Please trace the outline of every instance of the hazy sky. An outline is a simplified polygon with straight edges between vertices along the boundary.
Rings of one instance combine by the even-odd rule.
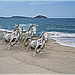
[[[59,1],[53,0],[55,1],[0,1],[0,16],[14,16],[15,15],[19,16],[20,14],[20,16],[33,17],[37,15],[44,15],[50,18],[53,17],[70,17],[73,18],[71,17],[75,18],[75,1],[74,0],[72,1],[67,0],[69,1],[65,0],[67,1],[62,0],[64,1]]]

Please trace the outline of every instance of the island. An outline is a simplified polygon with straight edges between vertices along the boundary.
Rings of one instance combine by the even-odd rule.
[[[35,17],[27,17],[21,16],[17,16],[5,17],[0,17],[0,18],[5,19],[17,18],[26,18],[30,19],[35,18],[48,18],[45,16],[39,15]]]
[[[35,17],[33,18],[48,18],[45,16],[39,15]]]
[[[1,18],[6,19],[17,18],[31,18],[33,17],[29,17],[19,16],[13,16],[11,17],[0,17]]]
[[[30,18],[32,17],[28,17],[20,16],[13,16],[9,18]]]

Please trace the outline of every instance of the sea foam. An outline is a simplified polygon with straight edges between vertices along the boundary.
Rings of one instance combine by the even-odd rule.
[[[57,32],[47,32],[49,35],[49,39],[53,39],[54,40],[58,43],[64,46],[66,46],[75,47],[75,33],[69,33]]]
[[[0,29],[0,31],[6,32],[4,31],[8,32],[12,32],[12,30],[2,29]]]

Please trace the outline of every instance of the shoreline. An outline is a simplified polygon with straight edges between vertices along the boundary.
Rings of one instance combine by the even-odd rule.
[[[8,50],[7,47],[8,49],[8,45],[6,44],[1,44],[0,42],[0,74],[75,74],[75,65],[74,67],[75,61],[75,48],[73,47],[63,46],[51,40],[49,40],[47,44],[46,42],[46,44],[42,52],[41,52],[34,57],[33,56],[34,51],[29,51],[27,52],[25,47],[22,51],[21,47],[22,49],[22,44],[18,44]],[[1,39],[0,41],[1,43]]]

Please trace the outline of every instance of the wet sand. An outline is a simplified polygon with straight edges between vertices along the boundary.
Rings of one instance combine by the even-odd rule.
[[[45,47],[42,52],[41,52],[34,57],[33,56],[34,51],[28,51],[27,53],[27,48],[22,49],[22,44],[18,44],[8,50],[7,47],[8,49],[8,45],[6,44],[1,44],[1,39],[0,42],[0,74],[75,74],[75,48],[64,46],[60,45],[56,43],[51,40],[52,41],[48,41],[48,43],[46,43]]]

